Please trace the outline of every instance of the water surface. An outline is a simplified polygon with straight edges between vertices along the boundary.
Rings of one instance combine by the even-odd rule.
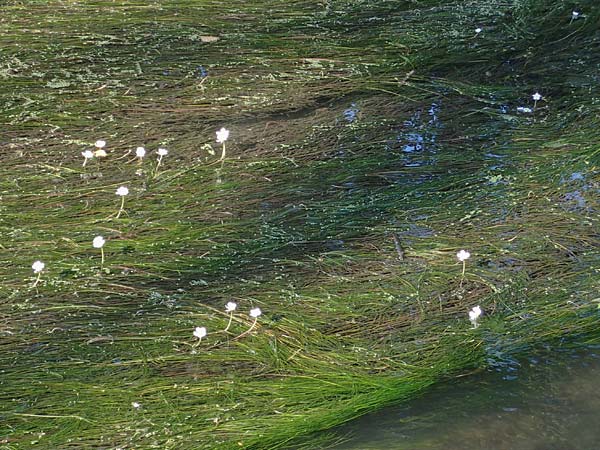
[[[560,354],[522,360],[517,367],[512,365],[509,372],[504,368],[465,378],[454,385],[439,387],[411,404],[388,408],[358,420],[344,427],[341,432],[350,434],[351,439],[335,448],[342,450],[414,449],[441,450],[576,450],[597,449],[600,444],[599,414],[600,410],[600,392],[597,387],[600,374],[600,355],[591,352],[584,354]]]

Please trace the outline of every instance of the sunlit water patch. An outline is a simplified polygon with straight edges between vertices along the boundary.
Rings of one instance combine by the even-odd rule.
[[[341,450],[411,449],[432,450],[539,450],[596,449],[600,440],[600,430],[597,426],[600,409],[600,392],[597,388],[597,381],[600,374],[600,355],[591,351],[583,355],[575,354],[532,356],[520,361],[512,360],[503,365],[496,365],[487,373],[466,378],[457,384],[438,388],[411,404],[387,409],[360,419],[342,428],[339,434],[349,434],[350,440],[334,448]]]

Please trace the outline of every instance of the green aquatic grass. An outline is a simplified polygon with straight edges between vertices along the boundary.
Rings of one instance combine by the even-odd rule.
[[[598,11],[591,1],[579,5],[586,16],[569,24],[570,10],[560,2],[523,1],[433,2],[229,2],[164,2],[154,5],[131,2],[6,2],[0,27],[2,124],[0,245],[1,447],[9,449],[42,448],[322,448],[336,435],[313,435],[391,403],[411,400],[433,384],[486,367],[492,358],[512,357],[547,343],[566,346],[598,343],[598,105],[596,84]],[[84,163],[81,153],[97,139],[107,139],[109,156]],[[223,167],[214,132],[223,125],[232,130]],[[466,312],[479,303],[485,311],[479,329],[471,329]],[[531,94],[539,90],[545,96],[532,115],[516,114],[516,106],[532,106]],[[114,191],[124,184],[130,189],[121,218],[115,218],[120,202]],[[104,268],[91,240],[99,234],[106,238]],[[238,339],[253,323],[247,312],[257,306],[264,310],[254,331]],[[456,253],[461,247],[471,251],[463,281]],[[38,258],[47,264],[36,288],[31,263]],[[224,304],[231,299],[239,304],[229,331]],[[195,326],[206,326],[209,334],[198,346],[192,335]],[[157,171],[155,150],[159,145],[170,149]],[[150,151],[141,165],[133,153],[138,144]],[[404,259],[399,259],[393,234],[403,245]],[[423,149],[408,150],[423,135]]]

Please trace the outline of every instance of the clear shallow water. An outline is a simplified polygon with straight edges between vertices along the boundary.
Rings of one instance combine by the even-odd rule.
[[[521,361],[519,368],[508,377],[505,371],[495,371],[465,378],[456,384],[437,388],[409,405],[388,408],[350,423],[340,429],[341,434],[348,434],[349,440],[334,448],[341,450],[415,449],[422,450],[594,450],[600,448],[600,354],[589,352],[585,354],[558,354]]]

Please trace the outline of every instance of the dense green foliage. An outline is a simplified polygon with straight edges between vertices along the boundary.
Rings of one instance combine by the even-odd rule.
[[[580,345],[598,341],[600,84],[600,10],[593,0],[579,1],[582,15],[573,21],[569,2],[555,0],[469,1],[416,0],[246,1],[8,1],[0,5],[0,232],[0,344],[0,449],[180,449],[318,447],[331,436],[310,436],[393,402],[412,399],[427,387],[545,343]],[[83,163],[82,153],[98,139],[106,139],[108,156]],[[232,130],[223,164],[214,134],[222,125]],[[486,311],[479,328],[471,328],[466,311],[478,304]],[[114,191],[121,185],[130,187],[122,217],[115,218],[120,202]],[[455,254],[463,247],[472,253],[463,279]],[[253,324],[247,312],[256,305],[264,311],[253,331],[236,339]],[[104,267],[91,240],[99,234],[106,238]],[[229,332],[224,304],[232,300],[239,304]],[[47,265],[35,287],[31,264],[39,258]],[[192,335],[195,326],[206,326],[209,335],[199,343]],[[157,169],[155,150],[161,145],[170,151]],[[150,154],[140,163],[132,152],[143,144]],[[531,96],[538,91],[544,96],[535,106]],[[395,238],[406,253],[400,260]]]

